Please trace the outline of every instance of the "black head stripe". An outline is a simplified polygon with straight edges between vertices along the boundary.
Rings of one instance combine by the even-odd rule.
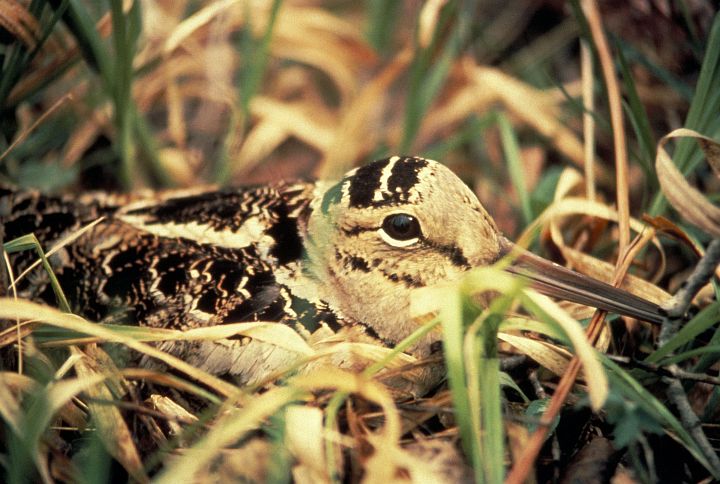
[[[434,244],[426,240],[424,242],[429,246],[443,254],[454,266],[470,270],[471,266],[460,247],[453,245],[442,245]]]
[[[393,167],[391,176],[388,181],[388,191],[391,197],[396,197],[400,196],[406,199],[409,191],[418,183],[419,179],[418,175],[420,170],[428,165],[427,160],[420,158],[401,158]]]
[[[363,208],[373,206],[381,206],[398,204],[407,202],[413,190],[419,180],[419,171],[428,165],[427,160],[421,158],[405,157],[393,157],[374,162],[359,169],[349,179],[349,203],[350,207]]]
[[[468,269],[471,267],[467,259],[460,248],[456,246],[452,246],[444,248],[446,253],[451,261],[453,265],[464,268]]]
[[[380,188],[383,171],[390,161],[389,159],[383,159],[364,166],[358,169],[350,179],[349,191],[350,203],[350,207],[367,207],[372,205],[375,192]]]

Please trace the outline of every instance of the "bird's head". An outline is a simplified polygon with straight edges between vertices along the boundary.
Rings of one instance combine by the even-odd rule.
[[[340,182],[331,186],[315,200],[308,227],[307,246],[313,272],[324,282],[324,297],[346,317],[367,324],[383,339],[395,344],[417,327],[409,318],[410,297],[413,290],[457,278],[471,268],[492,263],[499,258],[501,251],[501,237],[494,222],[468,187],[446,167],[437,162],[420,158],[397,156],[375,162],[349,172]]]
[[[662,321],[662,312],[657,305],[622,290],[570,270],[517,248],[498,231],[495,223],[469,188],[454,174],[440,163],[422,158],[393,156],[351,171],[339,182],[323,190],[314,200],[305,238],[310,271],[319,283],[322,298],[349,320],[363,323],[388,343],[397,343],[418,327],[410,316],[410,301],[413,290],[460,278],[469,269],[490,264],[512,251],[516,260],[507,270],[529,279],[535,288],[549,295],[654,322]],[[415,347],[414,353],[424,355],[437,335],[432,335]]]

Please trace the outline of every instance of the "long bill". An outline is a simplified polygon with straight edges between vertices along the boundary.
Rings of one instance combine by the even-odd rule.
[[[530,280],[532,288],[546,295],[596,308],[653,323],[662,323],[664,311],[656,304],[626,291],[566,268],[536,255],[514,244],[506,239],[502,239],[502,255],[513,254],[513,263],[505,269],[511,273]]]

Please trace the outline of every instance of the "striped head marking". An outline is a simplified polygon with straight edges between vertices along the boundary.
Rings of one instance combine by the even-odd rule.
[[[415,328],[409,317],[409,303],[411,290],[456,278],[472,267],[488,264],[496,260],[500,251],[500,235],[495,224],[469,188],[447,168],[437,162],[420,158],[395,156],[355,169],[317,198],[309,223],[307,246],[311,269],[323,283],[326,300],[348,317],[366,323],[381,337],[391,342],[398,342]]]

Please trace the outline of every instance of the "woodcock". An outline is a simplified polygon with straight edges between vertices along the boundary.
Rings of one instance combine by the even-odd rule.
[[[339,182],[283,182],[259,187],[173,191],[128,195],[90,193],[77,196],[47,196],[31,191],[0,188],[0,217],[6,241],[33,232],[46,248],[102,216],[103,221],[50,258],[54,271],[76,311],[92,320],[130,323],[159,328],[184,329],[238,322],[267,321],[290,325],[306,339],[334,335],[337,339],[393,346],[419,327],[410,316],[410,300],[413,290],[458,278],[471,268],[491,264],[514,249],[469,188],[444,165],[427,159],[394,156],[351,171]],[[654,304],[523,251],[510,270],[531,279],[538,289],[554,296],[653,322],[661,321],[661,309]],[[231,375],[242,383],[256,382],[277,369],[286,367],[293,355],[269,343],[244,338],[235,340],[162,343],[161,348],[211,373]],[[38,267],[18,286],[20,296],[50,303],[56,301],[45,271]],[[421,359],[439,347],[440,336],[432,333],[408,351]],[[34,253],[12,255],[16,275],[34,260]],[[334,361],[336,365],[351,366],[345,361]]]

